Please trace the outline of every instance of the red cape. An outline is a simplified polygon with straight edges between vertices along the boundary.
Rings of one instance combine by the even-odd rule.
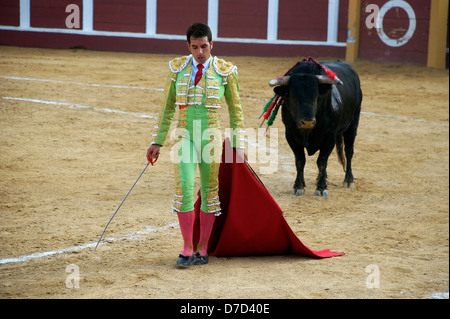
[[[295,254],[321,258],[343,255],[343,252],[332,252],[327,249],[318,251],[314,251],[305,246],[292,231],[284,217],[280,208],[264,185],[248,163],[244,163],[241,159],[236,160],[236,152],[230,145],[229,141],[225,140],[219,174],[219,196],[221,203],[222,214],[216,218],[209,242],[208,251],[210,255],[215,256],[271,255]],[[199,230],[198,216],[200,208],[200,198],[198,198],[195,205],[197,216],[194,228],[194,243],[198,242]]]

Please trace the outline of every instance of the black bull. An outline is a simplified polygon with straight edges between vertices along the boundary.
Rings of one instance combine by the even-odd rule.
[[[306,160],[304,148],[310,156],[320,151],[317,161],[318,171],[316,196],[328,196],[326,168],[329,156],[336,145],[338,158],[345,171],[344,187],[353,187],[354,183],[351,164],[354,151],[354,143],[357,132],[361,107],[362,95],[359,78],[356,72],[347,63],[338,61],[332,62],[321,62],[322,66],[335,72],[338,78],[332,79],[326,75],[323,69],[318,63],[303,61],[297,65],[284,76],[271,81],[268,85],[275,86],[274,91],[284,100],[281,108],[282,114],[282,120],[285,126],[285,133],[287,141],[295,155],[297,174],[293,188],[293,194],[300,195],[305,193],[304,168]],[[343,143],[345,147],[345,159],[343,152]]]

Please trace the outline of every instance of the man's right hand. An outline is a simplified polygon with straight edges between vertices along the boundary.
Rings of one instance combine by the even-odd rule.
[[[160,153],[160,148],[161,146],[157,144],[153,144],[148,148],[147,153],[147,160],[150,162],[154,162],[158,157]]]

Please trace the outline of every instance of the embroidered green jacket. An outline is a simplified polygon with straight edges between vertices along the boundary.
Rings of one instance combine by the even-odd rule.
[[[230,127],[234,131],[232,135],[232,146],[238,148],[244,148],[244,121],[242,108],[239,93],[239,86],[237,76],[237,67],[230,63],[216,57],[211,57],[210,65],[200,81],[196,86],[190,81],[192,70],[192,55],[176,58],[169,62],[170,73],[166,82],[165,92],[157,122],[153,136],[152,144],[164,145],[169,130],[177,107],[181,110],[178,123],[178,128],[184,128],[189,120],[186,116],[186,109],[190,107],[196,107],[202,109],[207,112],[208,122],[213,126],[220,125],[217,110],[220,108],[224,97],[228,108]]]

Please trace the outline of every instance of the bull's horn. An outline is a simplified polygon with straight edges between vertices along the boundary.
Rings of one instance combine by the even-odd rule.
[[[274,87],[276,86],[287,85],[289,81],[290,77],[291,76],[283,76],[272,80],[269,82],[269,86]]]
[[[323,75],[316,75],[316,76],[321,84],[343,85],[343,82],[336,76],[334,80],[327,76]]]

